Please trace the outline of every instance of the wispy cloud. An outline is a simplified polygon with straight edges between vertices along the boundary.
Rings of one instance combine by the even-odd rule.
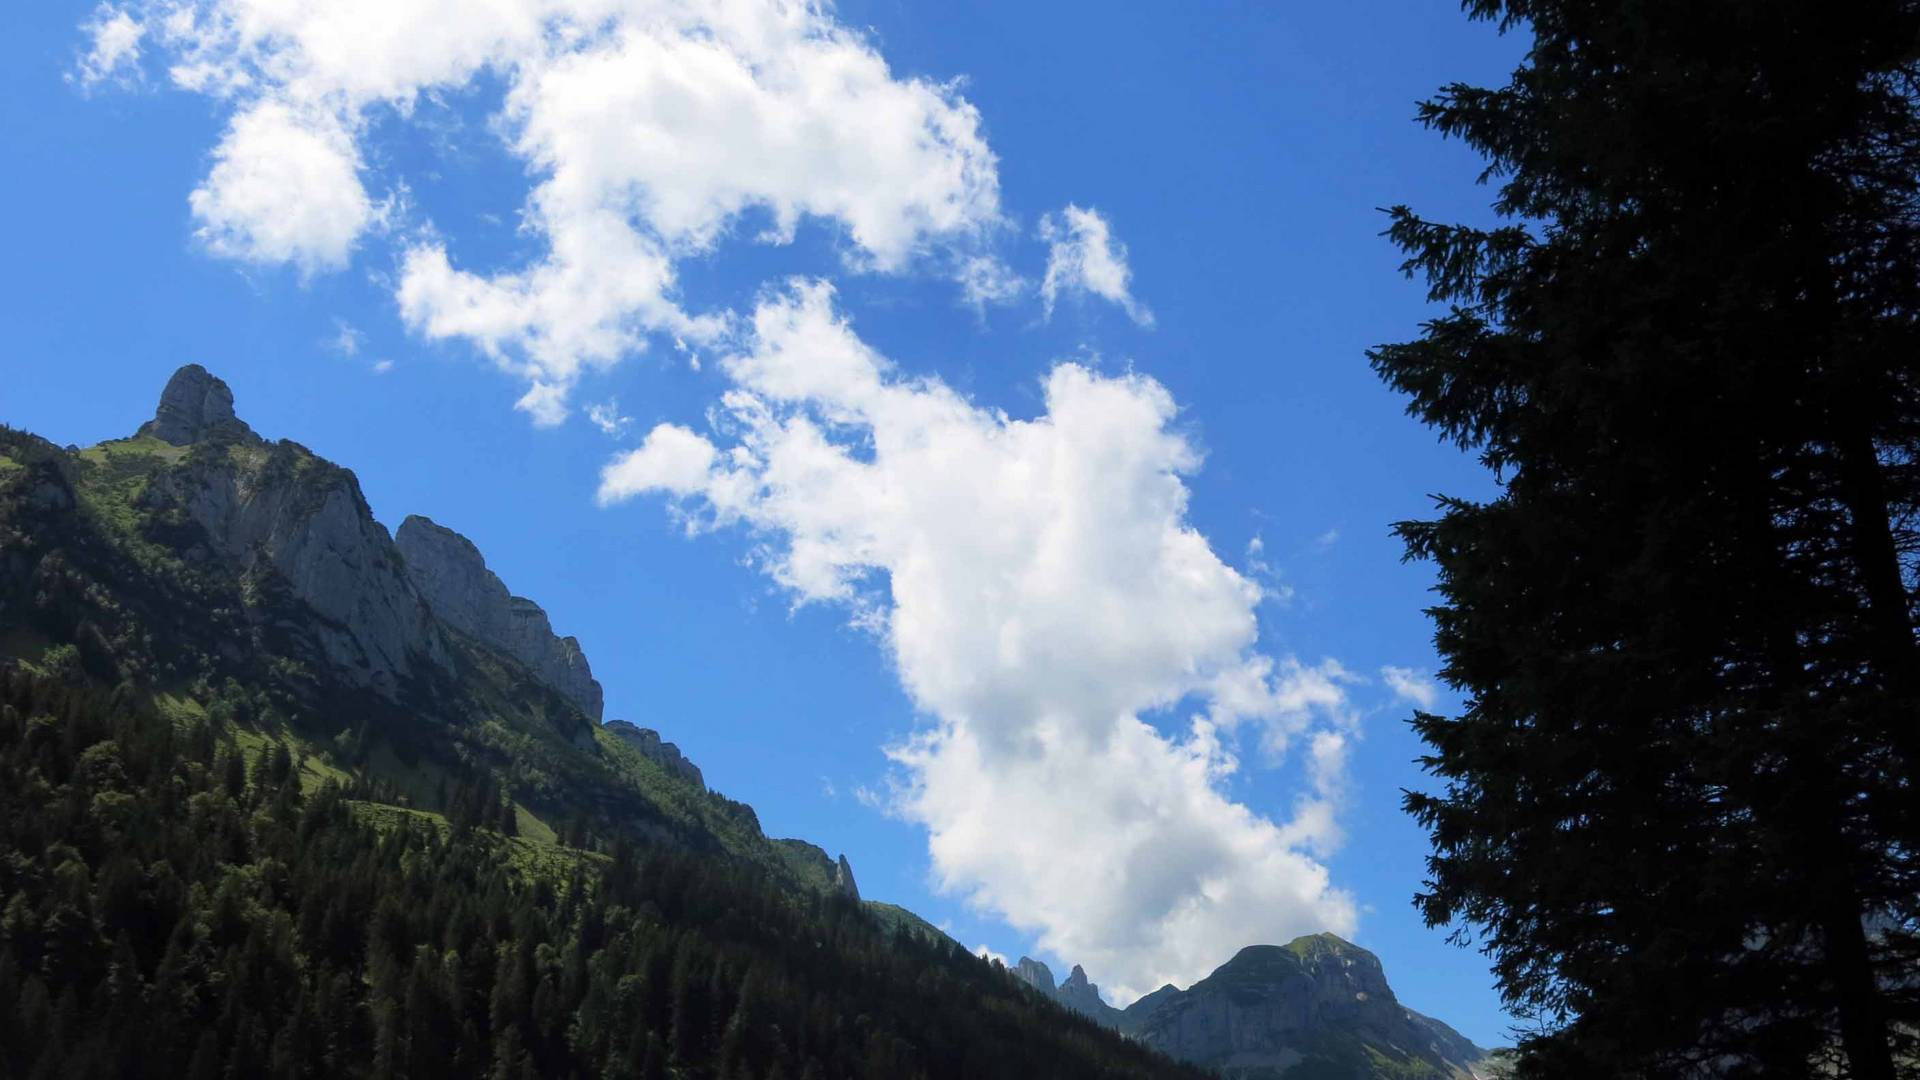
[[[353,357],[358,354],[365,336],[350,323],[343,319],[334,319],[335,334],[325,342],[331,350],[343,357]]]
[[[1126,247],[1113,236],[1109,221],[1095,209],[1069,205],[1064,210],[1041,219],[1040,237],[1050,244],[1047,266],[1040,290],[1047,313],[1050,317],[1059,298],[1066,295],[1090,295],[1119,305],[1137,325],[1152,326],[1153,314],[1131,294],[1132,275]]]
[[[982,313],[986,307],[1010,303],[1025,295],[1029,287],[1028,282],[996,257],[988,255],[974,255],[964,261],[957,276],[962,289],[962,300]]]
[[[145,31],[143,23],[128,14],[109,5],[101,5],[82,29],[88,38],[89,48],[80,58],[71,79],[83,87],[90,88],[100,83],[127,80],[136,73]]]
[[[624,434],[632,423],[632,418],[620,413],[617,399],[610,398],[603,402],[595,403],[587,408],[588,419],[607,436],[616,438]]]
[[[1422,710],[1433,710],[1439,701],[1439,688],[1430,675],[1417,669],[1389,665],[1381,668],[1381,676],[1397,699],[1413,704]]]

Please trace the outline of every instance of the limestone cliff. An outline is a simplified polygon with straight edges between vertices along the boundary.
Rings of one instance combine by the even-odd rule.
[[[1070,1009],[1105,1025],[1123,1031],[1132,1029],[1125,1013],[1107,1003],[1080,965],[1074,965],[1067,979],[1056,986],[1051,970],[1045,963],[1023,955],[1013,969],[1014,974],[1049,998]]]
[[[1055,998],[1069,1008],[1112,1027],[1126,1030],[1128,1026],[1123,1013],[1106,1002],[1097,985],[1093,984],[1082,967],[1077,964],[1072,967],[1068,977],[1057,988]]]
[[[835,891],[857,902],[861,899],[850,864],[844,853],[839,856],[834,872],[833,885]]]
[[[1048,965],[1029,956],[1022,956],[1013,969],[1015,975],[1050,998],[1054,996],[1057,988],[1054,977]]]
[[[282,587],[322,618],[308,630],[312,641],[333,668],[350,680],[393,698],[421,656],[434,661],[443,653],[428,609],[406,576],[392,538],[372,517],[354,475],[287,440],[268,444],[234,416],[231,389],[195,364],[176,371],[164,390],[155,416],[136,435],[188,448],[181,465],[155,475],[139,495],[138,506],[180,511],[203,531],[206,546],[188,546],[188,560],[214,558],[237,564],[258,590]]]
[[[556,636],[544,610],[531,600],[511,594],[503,582],[487,566],[478,548],[467,537],[416,514],[404,519],[394,539],[405,561],[405,572],[436,615],[451,626],[516,659],[597,723],[603,712],[603,693],[576,638]]]

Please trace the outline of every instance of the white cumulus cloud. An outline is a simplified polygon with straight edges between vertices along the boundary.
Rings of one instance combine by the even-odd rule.
[[[709,481],[716,453],[710,442],[690,430],[677,425],[663,424],[650,431],[641,446],[616,457],[602,472],[599,498],[603,505],[646,491],[663,491],[678,495],[689,494],[703,490]]]
[[[1140,326],[1152,326],[1153,314],[1131,294],[1131,272],[1125,247],[1113,236],[1109,221],[1095,209],[1071,205],[1042,219],[1040,227],[1041,238],[1049,243],[1048,263],[1041,287],[1042,299],[1049,316],[1060,296],[1076,294],[1095,296],[1118,305]]]
[[[1201,464],[1197,450],[1171,426],[1176,406],[1162,386],[1139,375],[1109,376],[1066,362],[1045,377],[1045,412],[1026,420],[976,406],[936,379],[907,377],[855,336],[824,283],[799,281],[755,310],[748,347],[721,362],[732,383],[718,424],[728,446],[679,426],[662,425],[603,472],[602,502],[662,491],[708,526],[741,525],[758,536],[761,566],[801,603],[838,602],[882,635],[905,687],[933,722],[890,752],[900,769],[891,810],[925,826],[938,883],[1038,937],[1042,948],[1085,964],[1123,995],[1202,976],[1244,944],[1320,929],[1352,930],[1355,908],[1314,855],[1338,839],[1333,817],[1350,725],[1343,669],[1260,653],[1255,612],[1262,590],[1221,561],[1186,519],[1186,477]],[[1252,724],[1269,754],[1302,746],[1304,779],[1291,817],[1274,822],[1229,797],[1223,782],[1237,767],[1232,734]]]
[[[844,261],[857,269],[897,272],[937,249],[969,250],[1000,224],[997,166],[975,110],[951,84],[897,76],[866,36],[839,24],[827,6],[793,0],[495,0],[472,4],[456,0],[150,0],[97,14],[79,77],[94,81],[122,65],[145,38],[166,53],[173,84],[230,103],[234,115],[209,174],[190,198],[200,237],[213,253],[255,264],[291,263],[305,273],[341,267],[382,214],[362,184],[370,156],[361,145],[377,119],[403,122],[484,76],[505,87],[490,129],[524,165],[530,181],[521,219],[540,245],[532,259],[512,265],[467,265],[426,222],[407,232],[395,294],[406,325],[425,337],[466,340],[527,382],[520,407],[541,423],[559,422],[579,377],[644,347],[650,333],[708,345],[727,329],[723,314],[686,312],[675,284],[678,261],[714,250],[750,211],[769,223],[754,239],[785,243],[808,218],[827,222],[843,240]],[[405,177],[381,176],[381,188],[403,191]]]
[[[325,110],[309,113],[279,101],[266,99],[236,114],[213,154],[213,166],[205,180],[188,196],[199,239],[217,254],[253,264],[291,264],[308,273],[345,266],[357,238],[375,221],[378,211],[359,180],[359,161],[352,137],[336,116]]]

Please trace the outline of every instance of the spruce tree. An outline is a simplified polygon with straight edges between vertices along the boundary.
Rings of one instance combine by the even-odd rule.
[[[1415,341],[1374,349],[1373,366],[1446,439],[1477,452],[1499,483],[1491,500],[1440,499],[1438,518],[1398,525],[1410,553],[1439,570],[1436,644],[1465,705],[1459,717],[1415,716],[1439,790],[1406,799],[1434,841],[1427,889],[1417,900],[1429,922],[1478,931],[1510,1003],[1542,1024],[1519,1048],[1526,1076],[1829,1075],[1879,1080],[1911,1074],[1920,896],[1915,606],[1920,303],[1920,13],[1913,2],[1467,0],[1466,12],[1533,41],[1505,87],[1449,86],[1419,109],[1423,123],[1482,152],[1498,188],[1494,228],[1440,224],[1395,207],[1388,233],[1445,309]]]

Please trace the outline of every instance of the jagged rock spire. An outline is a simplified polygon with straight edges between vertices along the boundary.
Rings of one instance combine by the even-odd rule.
[[[856,901],[861,899],[850,863],[843,853],[839,858],[835,869],[833,886],[837,891]]]
[[[178,369],[169,380],[162,393],[153,420],[142,425],[136,434],[153,436],[174,445],[188,445],[213,435],[225,435],[257,440],[258,436],[235,416],[233,395],[228,384],[197,364],[188,364]]]

